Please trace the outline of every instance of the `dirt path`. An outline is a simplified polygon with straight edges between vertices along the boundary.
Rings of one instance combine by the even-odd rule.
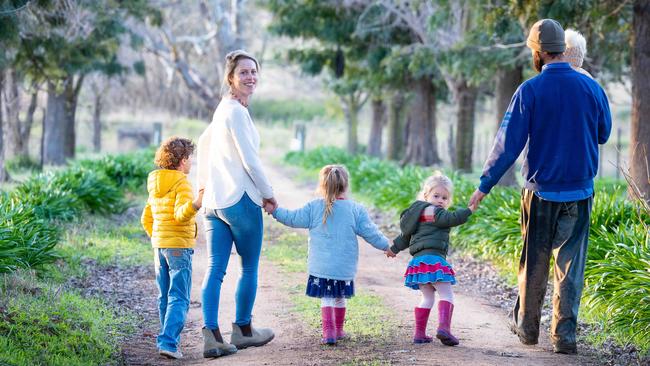
[[[186,358],[181,361],[168,361],[155,354],[155,336],[158,324],[150,322],[144,331],[145,337],[133,342],[125,351],[127,363],[149,365],[169,364],[288,365],[322,365],[339,364],[358,359],[384,360],[390,364],[415,365],[586,365],[598,363],[587,355],[571,356],[553,354],[546,333],[541,334],[539,346],[524,346],[507,330],[505,313],[477,295],[463,292],[463,283],[455,285],[455,313],[452,328],[461,341],[459,347],[445,347],[438,343],[415,345],[410,343],[412,328],[412,307],[419,302],[419,293],[402,286],[402,275],[409,258],[408,253],[390,260],[362,240],[359,273],[356,280],[358,288],[379,295],[387,307],[394,310],[399,323],[394,334],[389,334],[376,345],[345,344],[338,347],[323,347],[318,344],[318,329],[308,326],[292,312],[289,297],[281,288],[283,276],[275,266],[263,257],[260,266],[258,293],[254,311],[254,324],[274,329],[277,337],[265,347],[242,350],[234,355],[211,360],[202,358],[202,347],[201,283],[207,267],[205,241],[201,226],[194,257],[192,301],[187,324],[182,336],[182,350]],[[283,207],[296,208],[313,198],[313,187],[297,184],[286,176],[283,169],[267,165],[267,174],[274,187],[278,201]],[[219,320],[226,339],[230,336],[230,323],[234,318],[234,294],[239,271],[238,255],[232,253],[229,268],[222,289]],[[433,316],[428,327],[435,329],[436,320]],[[367,353],[373,353],[369,359]]]

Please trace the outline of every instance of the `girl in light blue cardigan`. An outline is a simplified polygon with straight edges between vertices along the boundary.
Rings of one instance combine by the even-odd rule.
[[[343,330],[346,308],[346,299],[354,296],[354,278],[356,274],[359,254],[357,236],[360,236],[374,247],[383,251],[390,256],[388,239],[381,233],[371,219],[363,206],[346,198],[349,185],[349,174],[343,165],[326,165],[319,173],[319,192],[324,198],[313,200],[298,210],[288,210],[280,207],[271,213],[282,224],[292,227],[309,229],[308,270],[309,274],[306,291],[307,296],[321,298],[321,308],[323,335],[322,344],[336,345],[337,340],[347,336]]]

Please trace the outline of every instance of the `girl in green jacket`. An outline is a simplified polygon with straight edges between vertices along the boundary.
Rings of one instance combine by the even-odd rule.
[[[450,327],[454,300],[451,285],[456,283],[454,268],[446,261],[449,245],[449,236],[450,228],[465,223],[476,207],[471,207],[454,211],[447,211],[451,203],[453,188],[451,180],[440,172],[436,172],[426,179],[416,201],[400,215],[400,235],[396,238],[387,255],[398,252],[407,248],[413,257],[409,263],[405,275],[405,286],[421,291],[422,297],[420,304],[414,309],[415,321],[414,343],[429,343],[433,339],[426,334],[426,325],[435,300],[435,292],[439,294],[438,311],[439,324],[436,336],[444,345],[453,346],[460,344],[458,339],[451,334]]]

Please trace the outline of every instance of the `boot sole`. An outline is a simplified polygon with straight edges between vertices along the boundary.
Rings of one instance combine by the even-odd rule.
[[[235,345],[237,348],[238,349],[243,349],[251,347],[257,347],[262,346],[268,343],[272,340],[273,340],[275,335],[273,334],[269,339],[261,342],[253,343],[248,343],[239,345],[231,342],[231,344]]]
[[[442,333],[438,333],[436,336],[436,338],[440,340],[442,344],[446,345],[447,346],[455,346],[459,344],[459,342],[450,336],[446,334]]]
[[[203,357],[206,358],[216,358],[233,354],[237,352],[236,350],[234,351],[227,351],[220,349],[211,349],[213,350],[204,351],[203,353]]]

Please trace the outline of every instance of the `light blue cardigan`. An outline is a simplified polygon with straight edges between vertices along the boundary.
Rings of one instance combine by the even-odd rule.
[[[309,274],[318,277],[339,280],[353,280],[356,275],[359,255],[357,235],[360,236],[374,247],[386,251],[389,247],[389,241],[372,221],[363,206],[351,200],[336,200],[333,205],[332,212],[328,217],[325,226],[322,222],[325,204],[324,199],[317,199],[296,210],[289,210],[282,208],[278,208],[274,211],[273,215],[277,220],[285,225],[296,228],[309,228],[308,267]]]

